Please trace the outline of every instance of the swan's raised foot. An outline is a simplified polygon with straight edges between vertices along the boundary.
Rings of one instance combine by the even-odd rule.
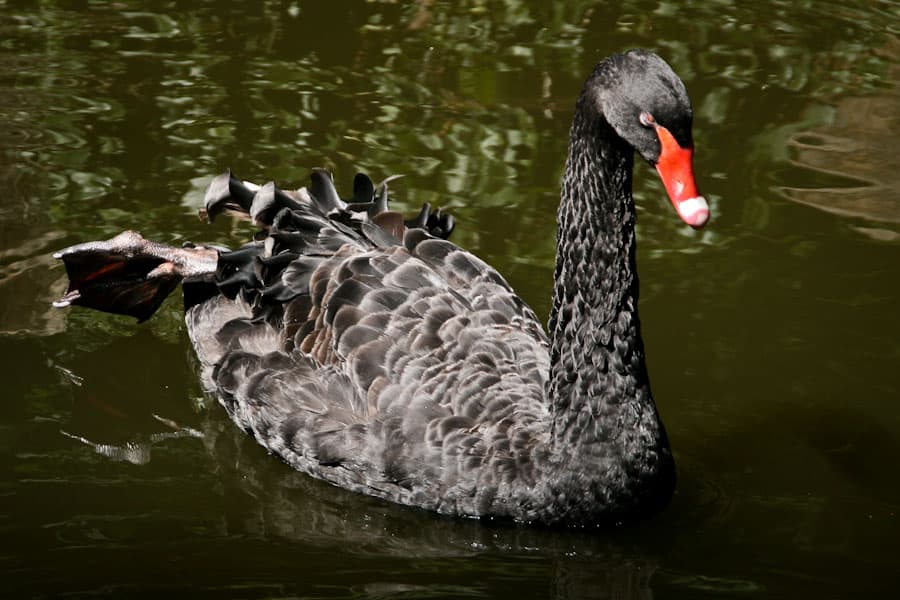
[[[215,249],[199,246],[176,248],[149,241],[135,231],[126,231],[106,241],[95,241],[74,245],[55,253],[54,257],[64,262],[70,282],[64,296],[52,305],[58,308],[79,305],[109,313],[129,315],[143,321],[149,318],[182,280],[201,281],[214,276],[218,254]]]

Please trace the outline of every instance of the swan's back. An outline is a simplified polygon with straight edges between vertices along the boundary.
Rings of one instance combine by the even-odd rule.
[[[507,515],[526,519],[525,497],[534,500],[535,489],[549,430],[549,412],[544,389],[549,366],[547,339],[537,318],[494,269],[449,241],[431,236],[422,229],[383,224],[342,209],[324,210],[320,198],[299,195],[265,225],[265,237],[236,251],[220,255],[216,279],[220,293],[189,308],[186,318],[190,335],[203,368],[203,385],[221,401],[235,422],[294,468],[349,489],[446,513]]]

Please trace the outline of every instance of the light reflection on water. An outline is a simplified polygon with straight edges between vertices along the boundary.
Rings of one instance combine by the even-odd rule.
[[[851,595],[882,588],[896,563],[900,488],[888,474],[900,455],[897,365],[896,156],[883,141],[897,136],[898,9],[895,3],[643,3],[435,2],[402,3],[268,3],[225,10],[210,2],[179,3],[178,11],[137,10],[127,3],[43,3],[40,10],[5,1],[0,26],[0,341],[5,361],[0,444],[9,469],[0,486],[8,504],[6,569],[14,589],[35,593],[199,589],[249,595],[572,597]],[[454,240],[497,265],[540,315],[549,311],[557,198],[573,101],[588,70],[599,57],[635,45],[660,51],[684,78],[694,99],[698,179],[714,210],[710,228],[698,233],[678,224],[651,169],[641,164],[636,172],[643,322],[655,393],[675,446],[681,482],[672,508],[649,523],[619,533],[567,532],[448,520],[360,498],[293,474],[244,437],[200,393],[176,297],[145,326],[105,315],[48,310],[64,279],[48,255],[64,245],[133,228],[170,244],[188,239],[235,245],[250,235],[244,224],[224,221],[210,228],[194,216],[210,177],[230,166],[245,179],[303,185],[309,167],[330,166],[344,188],[358,169],[378,178],[404,173],[393,189],[404,211],[426,202],[450,207],[461,223]],[[62,432],[111,446],[152,444],[149,463],[114,461]],[[173,429],[153,415],[205,435],[159,438]]]

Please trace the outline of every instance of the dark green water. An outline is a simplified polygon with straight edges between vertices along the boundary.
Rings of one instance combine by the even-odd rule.
[[[9,597],[72,595],[349,598],[856,598],[895,593],[900,579],[900,317],[900,168],[896,141],[900,133],[900,8],[896,2],[708,2],[686,8],[671,2],[328,2],[246,3],[0,2],[0,574]],[[245,224],[223,220],[210,227],[195,217],[209,178],[228,167],[251,181],[304,185],[310,166],[329,166],[348,187],[355,171],[407,175],[394,186],[398,206],[410,212],[426,201],[451,208],[460,223],[454,240],[496,265],[540,315],[549,311],[556,205],[574,97],[595,61],[634,45],[660,52],[684,79],[694,101],[697,180],[713,207],[713,222],[699,234],[680,224],[652,170],[641,164],[636,173],[643,326],[654,390],[679,462],[679,491],[667,512],[640,526],[612,532],[553,531],[442,518],[352,495],[295,474],[243,436],[199,390],[176,296],[145,325],[107,315],[49,308],[64,288],[64,273],[49,254],[63,246],[135,228],[158,240],[240,243],[251,233]],[[176,435],[165,419],[196,432]]]

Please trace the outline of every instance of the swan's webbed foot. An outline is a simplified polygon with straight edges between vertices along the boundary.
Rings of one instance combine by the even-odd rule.
[[[65,295],[52,305],[59,308],[78,305],[106,312],[128,315],[143,321],[150,317],[182,279],[200,280],[214,275],[218,254],[215,249],[200,247],[176,248],[148,241],[136,232],[126,231],[108,240],[83,243],[69,247],[54,254],[55,258],[63,260],[70,281]]]

